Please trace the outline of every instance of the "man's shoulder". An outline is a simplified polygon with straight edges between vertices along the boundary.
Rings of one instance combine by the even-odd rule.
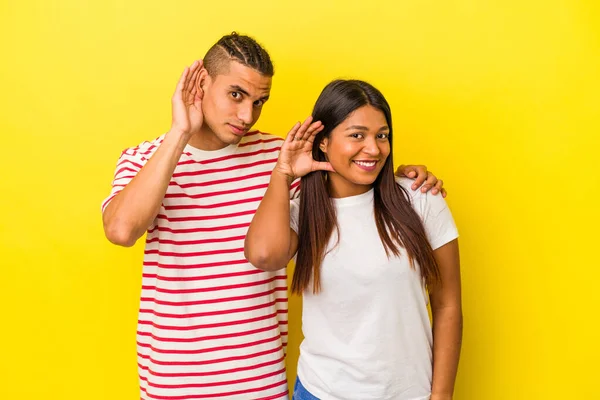
[[[162,142],[165,136],[164,134],[154,139],[149,141],[144,141],[136,146],[130,147],[123,150],[121,156],[138,157],[136,158],[147,159],[155,152]]]

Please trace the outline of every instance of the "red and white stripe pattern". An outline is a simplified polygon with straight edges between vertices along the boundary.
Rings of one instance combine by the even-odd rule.
[[[244,239],[251,220],[267,188],[283,139],[258,132],[251,132],[246,135],[238,146],[214,152],[203,152],[187,147],[176,168],[157,218],[148,231],[145,250],[137,339],[141,399],[244,399],[287,399],[287,383],[284,358],[288,327],[287,283],[285,270],[266,272],[256,269],[246,261],[243,253]],[[117,166],[112,192],[102,205],[103,210],[113,197],[126,186],[159,146],[164,136],[122,152]],[[291,198],[297,193],[298,181],[292,187]]]

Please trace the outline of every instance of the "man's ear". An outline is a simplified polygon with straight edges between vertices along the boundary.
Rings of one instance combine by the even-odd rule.
[[[327,154],[327,152],[328,138],[323,138],[320,143],[319,145],[319,149],[325,154]]]
[[[205,90],[209,83],[208,81],[211,79],[206,69],[202,68],[196,79],[196,88],[198,93],[199,93],[201,98],[203,97],[204,93]]]

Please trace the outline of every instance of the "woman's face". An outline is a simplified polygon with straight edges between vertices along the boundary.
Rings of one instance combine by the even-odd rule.
[[[333,129],[328,138],[324,138],[320,144],[320,148],[324,153],[336,172],[328,175],[331,193],[333,197],[345,197],[357,195],[367,192],[372,186],[383,167],[390,153],[389,130],[384,113],[368,104],[357,109],[346,118],[343,122]]]

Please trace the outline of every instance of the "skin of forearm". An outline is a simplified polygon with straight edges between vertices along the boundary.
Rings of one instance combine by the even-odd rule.
[[[432,396],[443,396],[439,398],[451,399],[453,394],[455,380],[457,372],[460,354],[462,339],[463,318],[460,306],[448,306],[437,309],[432,309],[433,325],[433,373]]]
[[[245,240],[245,254],[250,263],[259,269],[270,270],[276,270],[285,267],[289,261],[289,252],[291,236],[290,231],[290,217],[289,190],[292,179],[286,175],[279,172],[275,169],[272,174],[269,186],[254,216]]]

